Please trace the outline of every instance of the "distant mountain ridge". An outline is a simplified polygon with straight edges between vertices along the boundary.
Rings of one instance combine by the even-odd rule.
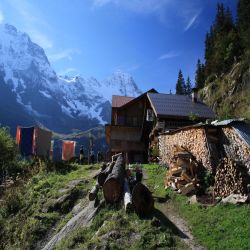
[[[17,30],[14,26],[7,24],[0,24],[0,31],[0,124],[14,127],[18,124],[23,125],[39,123],[50,129],[60,133],[70,133],[75,130],[85,130],[109,122],[111,109],[111,98],[112,94],[135,96],[142,94],[132,77],[128,74],[120,71],[115,72],[111,77],[104,81],[99,82],[97,79],[93,78],[86,79],[80,76],[71,77],[65,76],[60,76],[53,70],[47,57],[43,49],[38,45],[32,42],[28,35]]]

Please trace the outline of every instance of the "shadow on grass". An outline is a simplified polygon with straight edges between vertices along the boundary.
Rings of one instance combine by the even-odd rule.
[[[182,231],[166,217],[166,215],[159,210],[155,208],[154,207],[153,213],[152,215],[158,219],[162,224],[171,229],[173,233],[179,236],[183,239],[189,239],[189,236],[187,235]]]

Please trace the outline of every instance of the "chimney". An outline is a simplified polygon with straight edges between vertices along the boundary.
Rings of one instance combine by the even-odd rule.
[[[195,103],[197,102],[197,88],[192,88],[192,96],[191,94],[192,98],[192,102]]]

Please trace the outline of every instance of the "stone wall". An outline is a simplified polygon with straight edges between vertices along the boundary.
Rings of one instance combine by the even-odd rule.
[[[172,134],[163,134],[159,136],[159,150],[160,158],[163,164],[172,165],[172,160],[174,156],[174,145],[178,145],[183,147],[187,149],[195,157],[198,162],[202,163],[203,166],[210,170],[211,170],[211,163],[209,159],[209,152],[206,145],[206,139],[205,132],[204,128],[187,128],[189,129],[177,131]]]
[[[222,128],[222,145],[227,157],[231,158],[244,164],[249,170],[250,172],[250,150],[247,144],[242,140],[238,134],[233,128],[229,127],[224,127],[226,128]]]

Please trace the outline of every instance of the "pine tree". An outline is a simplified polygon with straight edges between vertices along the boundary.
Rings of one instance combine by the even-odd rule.
[[[215,19],[213,26],[213,28],[214,32],[218,33],[222,32],[224,27],[225,21],[225,9],[223,4],[221,3],[220,5],[218,2],[217,7],[217,11]]]
[[[203,65],[200,61],[200,59],[198,59],[196,68],[195,83],[195,87],[198,89],[200,89],[204,87],[205,79],[205,68],[204,63]]]
[[[207,32],[205,42],[205,63],[206,73],[206,77],[210,75],[213,70],[212,53],[213,53],[214,35],[213,28],[211,25],[210,30],[210,32]]]
[[[189,77],[188,75],[186,82],[186,92],[185,90],[186,94],[185,92],[186,95],[191,95],[192,91],[192,85]]]
[[[250,51],[250,1],[248,0],[240,0],[238,1],[237,12],[237,16],[238,14],[237,21],[237,27],[239,34],[240,38],[240,42],[242,47],[245,51]]]
[[[228,71],[233,63],[239,56],[240,52],[240,48],[238,35],[234,24],[231,12],[229,8],[225,8],[223,4],[217,4],[217,11],[214,23],[211,27],[209,33],[207,33],[205,41],[205,74],[206,78],[212,74],[219,75]],[[199,80],[197,84],[200,84]]]
[[[182,71],[180,70],[179,69],[178,77],[176,85],[176,94],[183,95],[185,94],[185,81],[183,77]]]

